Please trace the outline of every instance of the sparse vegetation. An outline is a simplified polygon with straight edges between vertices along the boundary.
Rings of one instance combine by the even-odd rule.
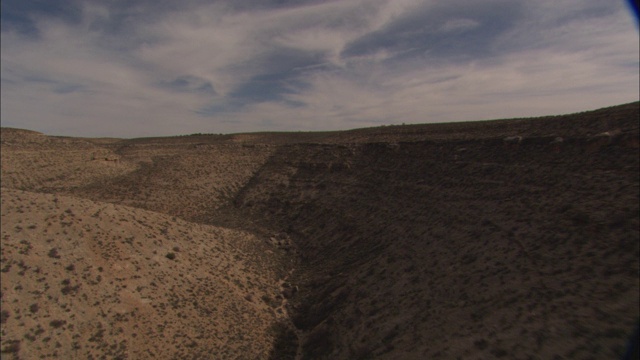
[[[66,323],[66,321],[64,320],[53,320],[51,321],[50,321],[49,325],[54,328],[59,328],[65,325]]]
[[[10,313],[6,310],[2,310],[1,312],[0,310],[0,322],[1,324],[5,324],[9,318],[10,317]]]
[[[59,254],[58,255],[58,250],[57,248],[53,248],[49,251],[48,256],[51,258],[59,259],[61,258]]]
[[[5,343],[7,344],[3,346],[1,352],[4,353],[17,353],[20,351],[21,345],[20,347],[21,342],[18,340],[10,340]]]
[[[72,139],[2,131],[1,313],[3,358],[170,358],[222,358],[317,359],[424,358],[440,359],[529,356],[544,358],[619,358],[638,314],[638,166],[638,103],[591,113],[561,117],[476,123],[392,126],[332,133],[207,135],[123,140]],[[622,129],[619,139],[604,147],[589,138],[610,128]],[[522,137],[517,147],[504,141],[504,137]],[[564,139],[561,149],[549,145],[558,135]]]

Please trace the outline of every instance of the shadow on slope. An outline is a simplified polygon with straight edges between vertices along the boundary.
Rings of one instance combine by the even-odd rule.
[[[281,147],[236,199],[236,204],[252,217],[263,219],[291,236],[300,252],[301,263],[291,279],[301,290],[290,302],[294,325],[303,333],[303,359],[402,359],[491,357],[526,358],[580,357],[590,355],[614,358],[621,355],[627,335],[638,315],[638,134],[632,109],[620,122],[630,128],[616,141],[566,136],[561,146],[554,142],[556,136],[526,137],[516,146],[499,138],[459,141],[452,140],[387,143],[292,145]],[[573,122],[566,122],[567,132],[574,132]]]

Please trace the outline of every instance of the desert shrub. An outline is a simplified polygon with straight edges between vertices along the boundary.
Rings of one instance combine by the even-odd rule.
[[[67,285],[61,289],[61,291],[63,295],[67,295],[71,293],[76,293],[78,290],[80,286],[80,285],[73,286]]]
[[[495,348],[497,349],[492,349],[491,352],[493,355],[499,358],[506,356],[509,353],[505,350],[500,348]]]
[[[476,261],[477,260],[477,256],[474,254],[468,253],[463,256],[461,260],[463,265],[464,264],[467,265],[472,263]]]
[[[271,300],[271,298],[266,294],[265,294],[261,296],[261,298],[264,302],[268,304]]]
[[[488,343],[485,339],[482,339],[474,341],[474,344],[478,349],[483,350],[487,348],[488,347]]]
[[[55,328],[59,328],[66,324],[66,321],[64,320],[53,320],[48,324],[52,327]]]
[[[10,317],[10,313],[6,310],[2,310],[0,313],[0,323],[5,324],[9,317]]]
[[[39,309],[39,305],[36,303],[32,304],[31,304],[29,308],[31,313],[36,313]]]
[[[8,263],[1,269],[0,270],[1,272],[5,273],[9,272],[12,266],[12,263]]]
[[[19,352],[20,348],[20,341],[18,340],[12,340],[14,341],[9,341],[6,346],[2,348],[1,353],[15,353]]]
[[[174,260],[176,258],[176,254],[172,252],[170,252],[165,255],[167,259],[172,260]]]
[[[583,211],[578,210],[574,210],[570,215],[570,218],[574,225],[579,226],[587,225],[587,224],[591,223],[592,220],[589,214]]]
[[[60,257],[59,253],[58,255],[58,250],[57,248],[53,248],[48,252],[48,256],[51,258],[59,259]]]

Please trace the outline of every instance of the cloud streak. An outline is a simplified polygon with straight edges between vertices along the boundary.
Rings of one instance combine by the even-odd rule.
[[[597,0],[540,1],[536,2],[491,0],[442,2],[428,1],[343,0],[278,3],[244,1],[186,2],[180,8],[171,2],[77,2],[65,7],[41,8],[37,2],[12,9],[3,1],[1,71],[2,125],[27,128],[51,134],[126,137],[185,134],[196,132],[237,132],[271,130],[334,130],[385,124],[475,120],[501,117],[530,116],[577,111],[638,100],[638,33],[624,4]]]

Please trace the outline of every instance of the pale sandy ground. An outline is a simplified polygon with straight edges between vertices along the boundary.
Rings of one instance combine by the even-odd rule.
[[[2,188],[2,348],[17,344],[20,358],[31,359],[41,356],[64,358],[187,358],[266,358],[274,338],[270,328],[279,315],[260,299],[263,295],[274,296],[279,291],[274,282],[278,274],[270,270],[267,259],[256,258],[256,249],[261,248],[265,251],[264,241],[246,232],[190,223],[171,216],[134,208],[57,195],[35,193]]]

